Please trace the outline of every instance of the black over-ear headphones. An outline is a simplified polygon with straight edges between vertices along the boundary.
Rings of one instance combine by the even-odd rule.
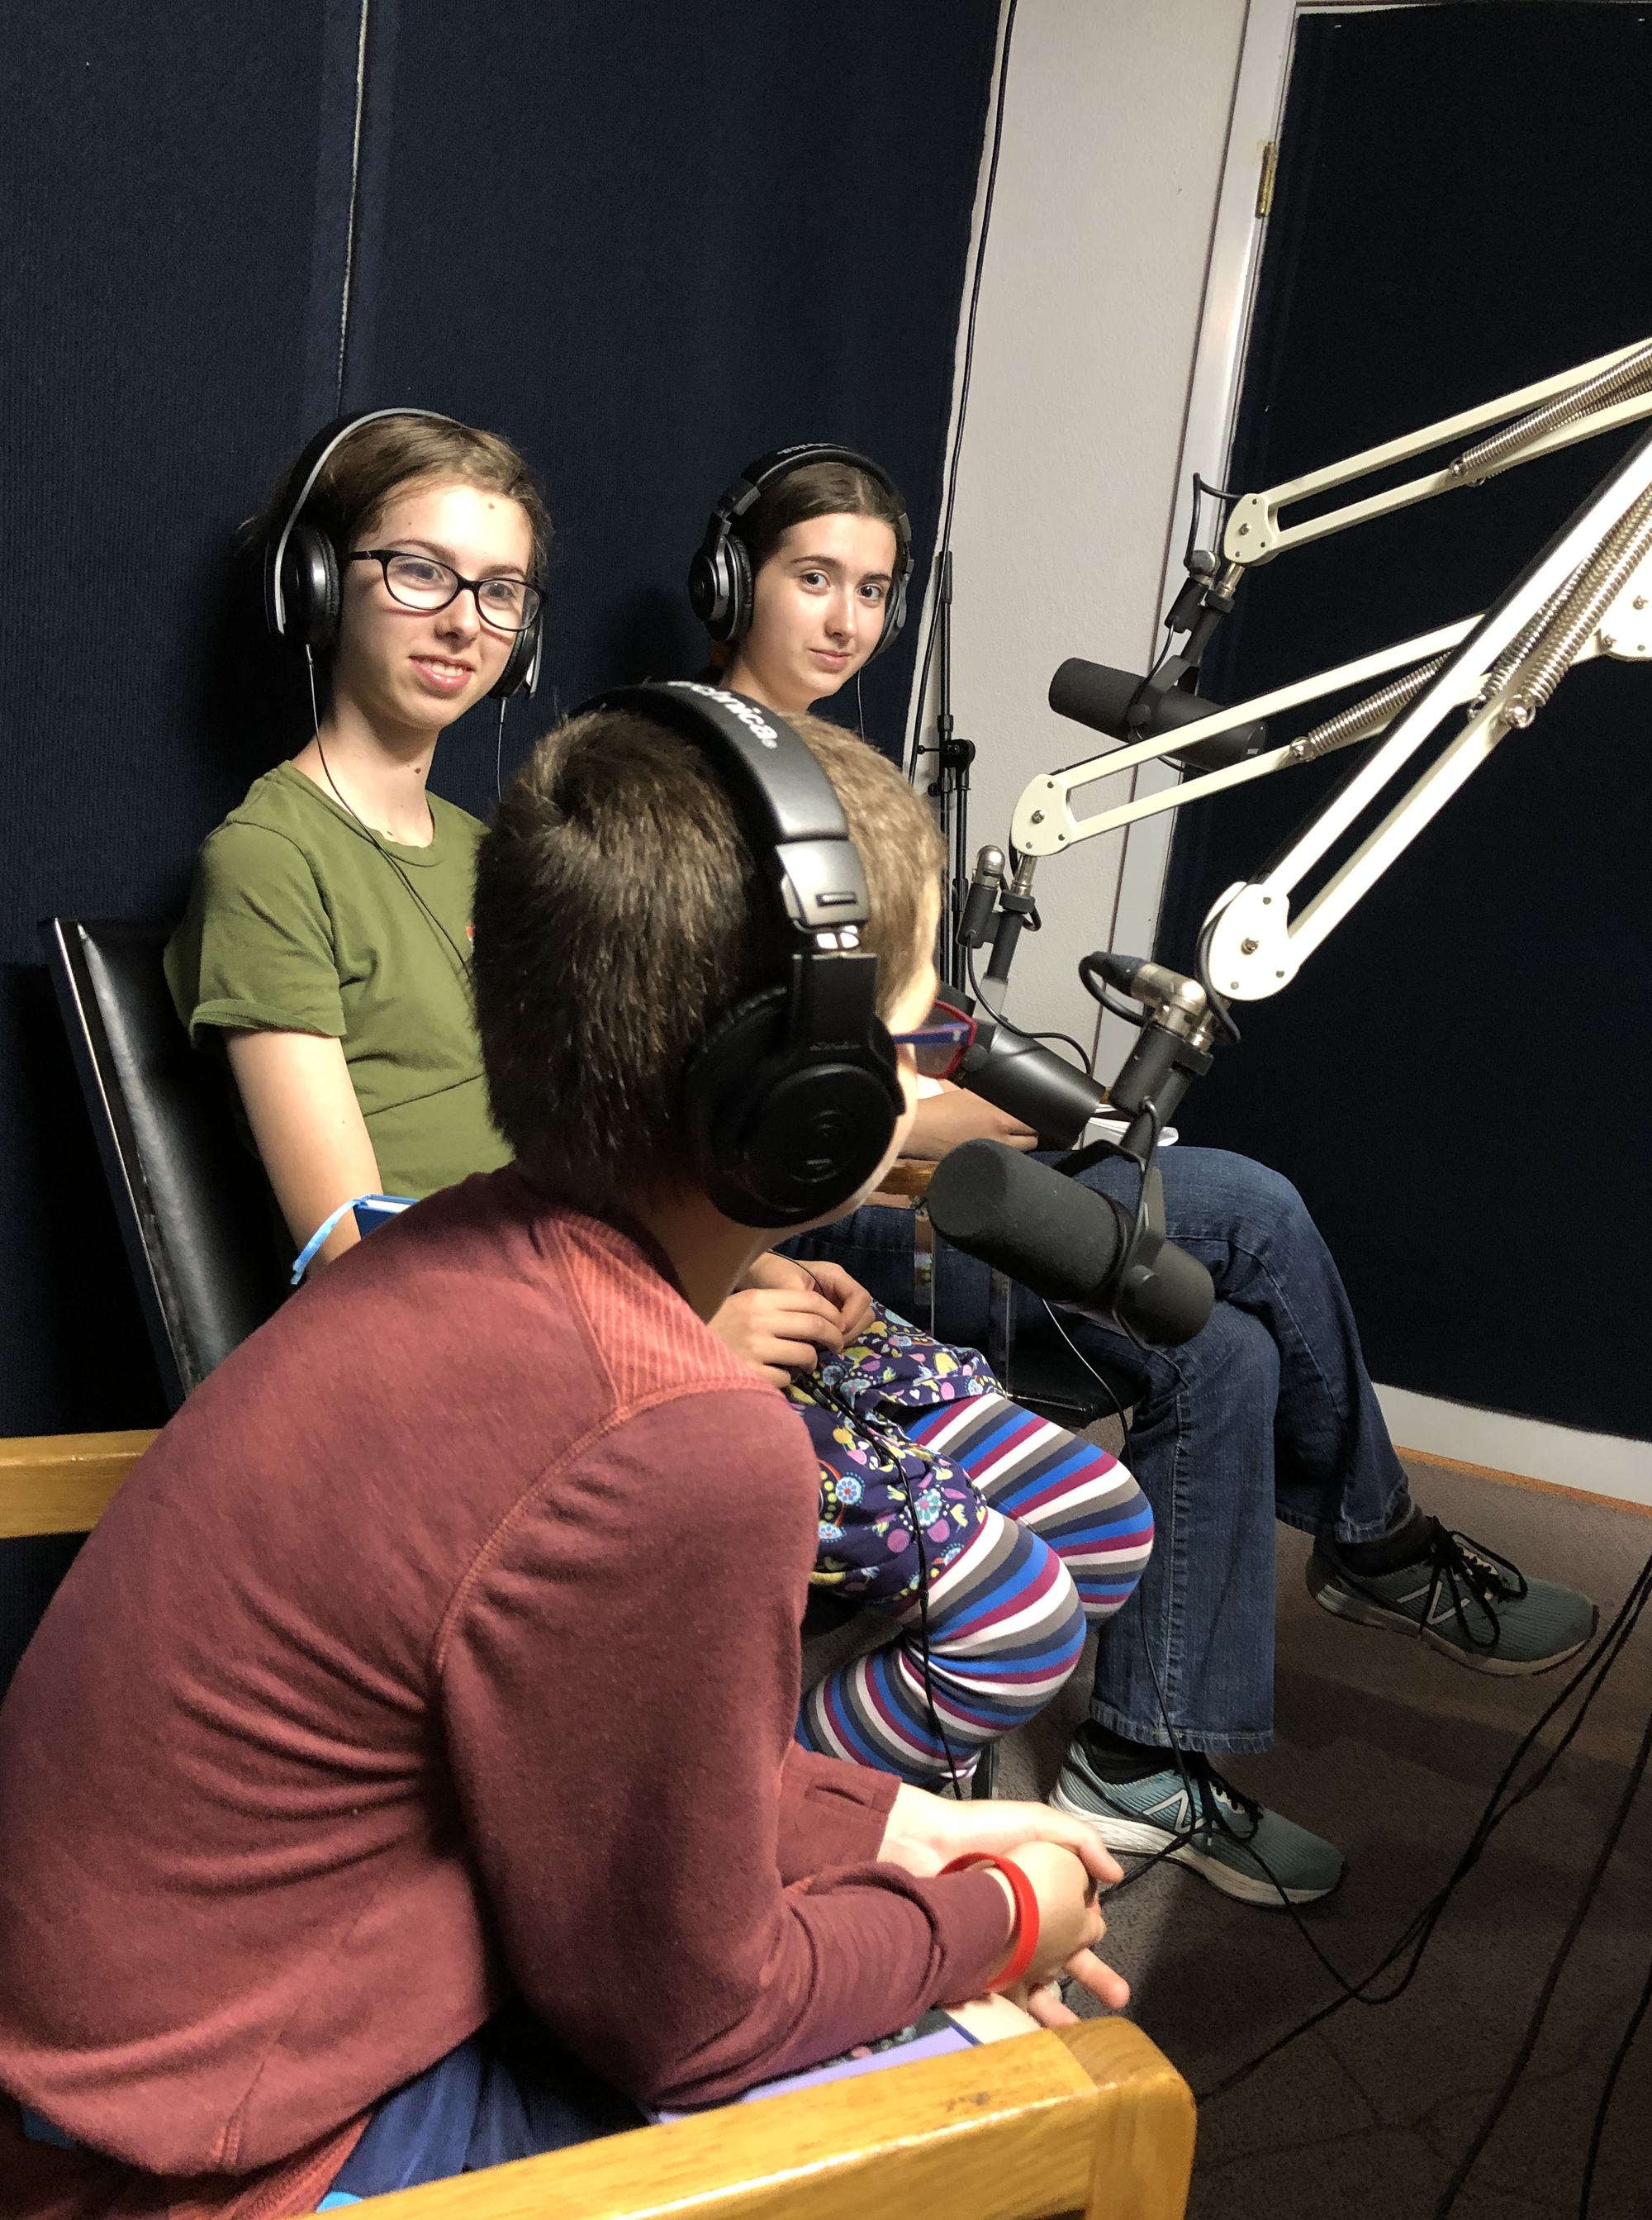
[[[754,505],[768,486],[795,470],[816,462],[840,462],[868,473],[887,490],[900,512],[895,528],[898,552],[880,637],[869,662],[893,645],[905,621],[907,589],[913,568],[911,530],[902,496],[885,471],[867,456],[839,446],[820,443],[802,443],[770,452],[751,463],[717,500],[701,546],[691,560],[687,586],[693,611],[715,642],[736,642],[749,629],[752,614],[752,576],[748,550],[732,526]]]
[[[354,413],[334,421],[315,436],[295,463],[289,479],[290,492],[283,524],[265,546],[264,584],[266,620],[273,634],[315,657],[329,654],[337,643],[341,603],[339,562],[330,538],[299,518],[323,467],[338,447],[362,426],[394,417],[411,417],[439,423],[456,423],[458,420],[419,408],[399,407]],[[515,636],[508,658],[489,695],[502,700],[536,691],[539,671],[543,618],[542,608],[533,625]]]
[[[728,794],[757,862],[779,947],[776,978],[710,1019],[704,1039],[688,1061],[682,1084],[684,1115],[700,1183],[720,1213],[739,1224],[769,1228],[802,1224],[847,1202],[878,1167],[905,1104],[892,1040],[875,1007],[878,958],[858,940],[870,911],[864,872],[834,789],[807,745],[777,714],[738,694],[686,681],[624,687],[594,698],[575,713],[627,709],[682,734],[701,750]]]

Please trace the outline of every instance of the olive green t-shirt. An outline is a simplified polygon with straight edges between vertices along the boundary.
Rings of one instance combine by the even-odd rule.
[[[407,847],[371,833],[301,771],[287,763],[263,776],[201,848],[186,915],[165,951],[165,970],[175,1004],[197,1048],[212,1045],[215,1029],[283,1028],[340,1039],[387,1193],[417,1197],[508,1161],[510,1152],[489,1119],[473,1013],[469,970],[475,858],[484,827],[461,808],[429,795],[435,838],[427,848]]]

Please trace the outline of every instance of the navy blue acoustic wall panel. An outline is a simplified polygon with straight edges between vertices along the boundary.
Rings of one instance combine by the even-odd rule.
[[[545,688],[507,727],[508,769],[557,710],[606,681],[693,668],[701,653],[680,583],[714,495],[744,461],[770,446],[814,434],[866,444],[906,484],[926,564],[938,499],[952,359],[996,29],[997,0],[888,0],[868,34],[824,0],[719,0],[691,9],[570,0],[461,12],[420,0],[179,0],[122,13],[77,0],[19,0],[0,57],[8,299],[0,333],[0,491],[9,527],[8,621],[0,633],[0,1435],[140,1423],[162,1414],[122,1257],[34,938],[46,914],[166,915],[179,907],[196,845],[252,778],[302,739],[302,694],[261,643],[252,577],[232,558],[237,530],[305,434],[339,408],[409,398],[511,433],[545,474],[558,530]],[[493,790],[493,725],[479,716],[445,742],[436,783],[479,809]],[[868,732],[895,744],[910,671],[910,639],[865,684]]]
[[[922,566],[937,515],[955,333],[998,12],[995,0],[882,8],[872,36],[849,34],[842,9],[819,0],[781,7],[724,0],[689,9],[618,9],[590,0],[541,9],[481,11],[467,28],[464,92],[453,84],[452,11],[433,0],[374,9],[361,224],[346,381],[351,406],[409,398],[508,430],[542,465],[560,541],[549,608],[545,700],[564,708],[615,679],[689,674],[703,660],[704,641],[688,611],[682,580],[714,496],[746,461],[771,446],[820,437],[870,449],[908,493]],[[918,625],[863,682],[868,736],[898,747]],[[445,745],[446,791],[474,808],[492,791],[495,737],[485,708]],[[527,719],[507,726],[507,758],[520,752]],[[853,693],[832,712],[854,721]],[[490,120],[476,128],[480,87]]]
[[[1512,736],[1277,999],[1238,1010],[1244,1038],[1192,1095],[1179,1122],[1189,1138],[1238,1149],[1285,1169],[1303,1188],[1349,1279],[1374,1375],[1412,1389],[1589,1429],[1652,1438],[1652,1380],[1638,1353],[1652,1177],[1644,1107],[1652,1058],[1636,1008],[1652,902],[1652,673],[1612,663],[1578,669],[1530,732]],[[1269,486],[1652,333],[1652,171],[1645,154],[1652,91],[1652,10],[1610,5],[1474,3],[1305,18],[1296,54],[1231,484]],[[1250,577],[1207,690],[1234,701],[1483,608],[1543,544],[1634,434],[1599,440],[1289,554]],[[1350,754],[1189,808],[1179,820],[1161,951],[1186,968],[1207,904],[1231,882],[1250,876],[1359,758]],[[1307,728],[1322,709],[1280,720],[1278,739]]]
[[[258,718],[215,659],[234,525],[258,503],[275,457],[298,438],[319,397],[308,390],[304,338],[314,280],[325,286],[331,240],[316,240],[327,17],[321,0],[181,0],[133,11],[53,0],[12,10],[1,59],[9,275],[0,336],[1,485],[8,538],[7,622],[0,629],[0,1433],[143,1422],[160,1409],[125,1269],[44,974],[34,926],[47,911],[153,915],[179,904],[194,841],[246,783],[246,726]]]

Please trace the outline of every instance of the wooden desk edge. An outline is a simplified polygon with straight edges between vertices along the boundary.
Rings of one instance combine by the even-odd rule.
[[[156,1437],[153,1428],[115,1431],[0,1439],[0,1539],[90,1531],[139,1458]]]
[[[658,2220],[692,2211],[697,2220],[756,2219],[771,2198],[790,2220],[863,2220],[870,2199],[891,2198],[902,2213],[955,2213],[957,2220],[1015,2220],[1083,2209],[1093,2174],[1099,2102],[1092,2076],[1053,2035],[1041,2032],[744,2105],[737,2105],[441,2183],[366,2200],[360,2220]]]

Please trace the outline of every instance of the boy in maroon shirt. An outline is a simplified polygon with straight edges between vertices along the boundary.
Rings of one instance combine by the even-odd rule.
[[[472,2053],[524,2123],[505,2157],[631,2117],[627,2105],[711,2103],[988,1988],[1032,1938],[1006,1871],[939,1872],[961,1852],[1012,1853],[1038,1905],[1038,1949],[1011,1992],[1046,2020],[1066,2016],[1046,1984],[1063,1965],[1111,2004],[1125,1988],[1095,1958],[1094,1879],[1118,1875],[1091,1829],[1038,1805],[954,1805],[795,1747],[799,1622],[815,1547],[817,1472],[797,1417],[702,1324],[774,1232],[737,1222],[713,1202],[684,1113],[683,1075],[718,1013],[786,975],[765,857],[689,731],[709,714],[796,748],[781,720],[662,689],[572,720],[542,745],[484,845],[477,882],[475,987],[493,1109],[518,1162],[421,1204],[302,1292],[199,1388],[134,1472],[56,1596],[0,1717],[0,2211],[34,2216],[293,2214],[314,2209],[364,2137]],[[879,1013],[895,1037],[920,1026],[932,999],[938,845],[926,811],[888,764],[811,719],[801,738],[835,788],[867,878]],[[898,1151],[915,1099],[910,1051],[896,1051],[906,1108],[850,1208]],[[477,2046],[514,2014],[515,2049]]]

